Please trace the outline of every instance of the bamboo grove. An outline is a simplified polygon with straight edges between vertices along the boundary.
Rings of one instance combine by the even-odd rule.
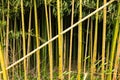
[[[120,51],[120,33],[119,29],[120,21],[120,0],[0,0],[0,80],[119,80],[120,78],[119,73],[120,75],[120,65],[119,61]]]

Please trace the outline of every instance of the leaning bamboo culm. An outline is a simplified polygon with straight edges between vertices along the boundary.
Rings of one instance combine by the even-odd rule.
[[[31,22],[32,14],[32,5],[30,6],[29,19],[28,31],[28,35],[27,46],[27,53],[31,52],[30,51],[31,41],[31,34],[30,36],[31,30],[31,24],[32,20]],[[29,71],[30,67],[30,57],[28,57],[27,60],[27,73]],[[30,0],[31,5],[32,4],[32,0]]]
[[[25,57],[26,53],[26,47],[25,34],[25,30],[24,17],[24,11],[23,4],[23,0],[21,0],[21,11],[22,23],[22,33],[23,45],[23,54]],[[27,66],[26,68],[27,65],[27,61],[26,63],[27,59],[24,59],[24,79],[27,80]]]
[[[7,74],[6,67],[3,54],[3,49],[1,43],[0,44],[0,60],[1,66],[3,73],[3,80],[8,80],[8,75]]]
[[[72,79],[71,78],[71,68],[72,56],[72,46],[73,42],[72,44],[73,40],[73,29],[71,29],[70,36],[70,52],[69,56],[70,54],[69,59],[69,69],[68,80]],[[71,27],[73,25],[74,19],[74,0],[72,0],[71,5],[72,3],[72,9],[71,22]]]

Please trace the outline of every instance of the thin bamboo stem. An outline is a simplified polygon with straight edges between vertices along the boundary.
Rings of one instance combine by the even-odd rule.
[[[93,62],[93,59],[92,61],[93,57],[93,20],[91,20],[91,24],[90,33],[90,49],[91,53],[90,51],[91,56],[90,54],[91,58],[90,56],[91,60],[91,80],[93,80],[93,72],[92,68],[93,64],[92,66]]]
[[[31,34],[30,36],[31,32],[31,24],[32,12],[32,6],[30,6],[29,19],[28,34],[28,39],[27,43],[28,41],[27,46],[27,53],[31,52],[30,51],[30,47],[31,43],[30,44],[31,40]],[[27,61],[27,72],[28,72],[30,68],[29,63],[30,65],[30,58],[28,56]],[[32,0],[31,1],[30,3],[32,4]]]
[[[96,65],[95,65],[97,53],[97,44],[98,32],[98,11],[96,14],[96,19],[95,28],[95,32],[94,41],[93,54],[93,64],[92,62],[93,68],[92,66],[93,70],[93,73],[97,72],[96,71]],[[99,5],[99,0],[97,0],[97,8],[95,9],[98,9]],[[94,76],[93,79],[95,79]]]
[[[9,8],[10,10],[9,0],[8,1],[8,5],[7,10],[8,8],[7,17],[7,21],[6,34],[6,54],[5,58],[6,62],[6,66],[10,65],[9,64],[9,60],[8,51],[9,39],[9,35],[8,37],[9,33]]]
[[[36,0],[34,0],[34,9],[35,21],[35,25],[36,39],[36,44],[37,46],[35,47],[39,47],[40,43],[39,38],[39,34],[40,36],[38,29],[39,31],[38,24],[37,16],[38,18],[37,13],[37,9]],[[40,77],[40,51],[39,49],[36,53],[37,61],[37,80],[38,80],[42,79]]]
[[[25,57],[26,53],[26,47],[25,34],[25,30],[24,17],[24,11],[23,4],[23,0],[21,0],[21,10],[22,22],[22,33],[23,45],[23,54]],[[27,80],[27,68],[26,70],[27,62],[26,61],[28,60],[24,59],[24,79]]]
[[[73,29],[71,29],[70,36],[70,50],[69,63],[69,69],[68,80],[70,80],[71,76],[71,69],[72,57],[72,48],[73,36]],[[71,4],[72,2],[72,9],[71,22],[71,27],[73,25],[74,19],[74,0],[72,0]]]
[[[87,49],[88,45],[88,40],[89,28],[89,23],[90,19],[88,18],[87,28],[86,41],[85,52],[85,56],[84,69],[84,74],[86,74],[86,61],[88,48]]]
[[[102,74],[101,79],[104,80],[104,71],[105,73],[104,69],[105,70],[104,66],[105,62],[105,48],[106,44],[105,46],[106,42],[106,6],[103,10],[103,30],[102,43]],[[104,4],[106,4],[106,0],[104,0]]]

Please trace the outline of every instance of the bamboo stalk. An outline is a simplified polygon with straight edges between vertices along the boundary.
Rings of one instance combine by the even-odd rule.
[[[69,31],[73,28],[75,27],[80,23],[84,21],[95,14],[96,13],[103,9],[105,7],[109,5],[116,0],[111,0],[104,5],[99,8],[90,14],[85,17],[74,24],[60,33],[62,35]],[[17,61],[6,68],[7,70],[11,68],[19,63],[25,59],[33,54],[37,51],[39,50],[51,42],[58,38],[58,35],[57,35],[45,43],[35,49],[20,59],[18,60]],[[3,71],[0,71],[0,75],[2,72]]]
[[[60,0],[57,0],[57,11],[58,25],[58,39],[59,53],[59,79],[62,80],[63,80],[63,50],[62,46],[63,48],[62,43],[63,43],[62,40],[62,35],[60,34],[61,32],[61,17],[60,10],[61,12],[60,8],[61,10],[60,5]]]
[[[23,54],[25,57],[26,53],[26,47],[25,34],[25,30],[24,17],[24,11],[23,4],[23,0],[21,0],[21,10],[22,22],[22,33],[23,45]],[[27,68],[26,70],[27,62],[26,61],[28,60],[24,59],[24,79],[27,80]]]
[[[82,58],[81,60],[82,56],[82,23],[81,23],[77,26],[79,26],[78,29],[78,75],[77,73],[78,80],[81,80],[81,76],[82,70],[81,72],[82,68],[81,70],[82,66],[82,60],[81,62]],[[80,4],[79,9],[79,20],[83,19],[82,18],[82,0],[79,0]]]
[[[71,29],[70,36],[70,52],[69,56],[70,54],[69,59],[69,69],[68,80],[70,80],[71,76],[71,67],[72,63],[71,65],[72,61],[72,48],[73,44],[72,46],[73,38],[73,29]],[[72,0],[71,5],[72,3],[72,9],[71,22],[71,27],[73,25],[74,19],[74,0]]]
[[[0,60],[1,66],[3,73],[3,78],[4,80],[8,80],[8,77],[5,64],[3,53],[3,51],[1,43],[0,44]]]
[[[49,62],[50,68],[50,80],[53,80],[53,62],[52,58],[53,60],[52,53],[52,43],[49,43],[48,46],[49,54],[49,58],[50,64]],[[45,9],[46,19],[47,28],[48,40],[50,40],[50,35],[51,35],[49,27],[51,26],[49,26],[48,17],[47,4],[46,0],[44,0],[45,5]]]
[[[91,53],[90,51],[91,56],[90,54],[91,58],[91,80],[93,80],[93,72],[92,65],[93,67],[92,63],[93,65],[93,59],[92,61],[93,57],[93,20],[91,18],[91,22],[90,35],[90,49]]]
[[[95,66],[97,52],[97,44],[98,32],[98,11],[96,14],[96,19],[95,28],[95,32],[94,41],[93,54],[93,64],[92,62],[93,67],[92,68],[94,74],[96,71],[96,64]],[[95,9],[98,9],[99,5],[99,0],[97,0],[97,6],[96,4],[97,8]],[[95,79],[94,76],[93,79]]]
[[[112,78],[112,73],[114,61],[115,52],[117,39],[119,30],[119,22],[120,8],[120,2],[118,2],[118,11],[117,15],[119,16],[117,16],[115,28],[112,40],[112,44],[110,54],[110,67],[109,65],[110,74],[108,76],[107,80],[111,80]]]
[[[115,61],[114,71],[113,75],[113,79],[111,80],[117,80],[117,74],[120,61],[119,60],[120,52],[119,48],[120,50],[120,33],[119,36],[117,43],[118,43],[117,47],[117,51]],[[119,74],[118,73],[118,75],[119,75]]]
[[[36,44],[37,46],[35,47],[39,47],[40,43],[39,38],[39,34],[40,36],[38,29],[39,31],[38,24],[37,16],[38,18],[37,13],[37,9],[36,0],[34,0],[34,9],[35,21],[35,26],[36,38]],[[40,80],[40,51],[39,49],[36,53],[37,61],[37,80]]]
[[[8,8],[7,17],[7,21],[6,34],[6,54],[5,58],[6,62],[6,66],[10,65],[9,64],[9,59],[8,52],[9,40],[9,35],[8,37],[9,33],[9,8],[10,10],[9,0],[8,0],[7,4],[8,2],[8,5],[7,10]]]
[[[105,46],[106,42],[106,6],[103,10],[103,32],[102,36],[103,34],[102,39],[102,74],[101,79],[104,80],[104,71],[105,73],[104,69],[105,70],[104,66],[105,62],[105,48],[106,44]],[[106,4],[106,0],[104,0],[104,4]]]
[[[28,34],[28,39],[27,43],[28,41],[27,46],[27,53],[31,52],[30,51],[31,41],[31,34],[30,36],[31,32],[31,24],[32,12],[32,6],[30,6],[29,19]],[[29,64],[30,66],[30,58],[28,56],[27,61],[27,72],[28,72],[30,68]],[[30,2],[32,5],[32,0]]]

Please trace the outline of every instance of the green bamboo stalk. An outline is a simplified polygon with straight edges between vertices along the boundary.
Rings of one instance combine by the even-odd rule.
[[[72,45],[73,39],[73,29],[71,29],[70,36],[70,48],[69,61],[69,69],[68,80],[70,80],[71,76],[71,69],[72,57],[72,49],[73,43]],[[74,19],[74,0],[72,0],[71,5],[72,3],[72,9],[71,22],[71,27],[73,25]]]
[[[63,44],[62,39],[62,35],[60,35],[61,31],[61,17],[60,10],[61,12],[60,8],[61,10],[60,5],[60,0],[57,0],[57,11],[58,25],[58,35],[59,33],[58,39],[59,53],[59,79],[62,80],[63,80],[63,53],[62,42]]]
[[[36,0],[34,0],[34,9],[35,21],[35,25],[36,39],[36,47],[39,47],[40,43],[39,38],[39,34],[40,36],[38,29],[39,31],[38,24],[37,16],[38,18],[37,13],[37,9]],[[37,61],[37,80],[40,80],[40,51],[39,49],[36,53]]]
[[[21,0],[21,10],[22,22],[22,33],[23,45],[23,54],[25,57],[26,53],[26,47],[25,34],[25,30],[24,17],[24,11],[23,4],[23,0]],[[27,67],[27,62],[26,61],[28,60],[24,59],[24,79],[27,80],[27,70],[26,65]]]
[[[82,23],[81,23],[77,26],[79,26],[78,29],[78,75],[77,73],[78,80],[81,80],[81,76],[82,70],[81,72],[82,68],[81,70],[82,66],[81,63],[82,65],[82,58],[81,60],[82,56]],[[79,0],[80,5],[79,8],[79,20],[83,19],[82,18],[82,0]]]
[[[28,32],[28,39],[27,43],[28,41],[27,46],[27,53],[31,52],[30,51],[31,41],[31,34],[30,36],[31,32],[31,24],[32,12],[32,4],[31,6],[30,6],[29,19]],[[27,73],[29,71],[30,67],[30,57],[28,57],[27,60]],[[30,1],[31,5],[32,3],[32,0]]]
[[[108,76],[107,80],[111,80],[112,78],[112,73],[114,61],[115,52],[117,39],[119,30],[119,22],[120,18],[119,20],[120,10],[120,2],[118,2],[118,11],[117,16],[118,14],[116,21],[116,23],[113,36],[112,40],[112,44],[110,54],[110,65],[109,69],[110,73]]]
[[[50,68],[50,80],[53,80],[53,60],[51,59],[53,59],[52,55],[51,51],[52,53],[52,43],[49,43],[48,46],[49,54],[49,58],[50,64],[49,62]],[[48,17],[47,4],[46,0],[44,0],[45,5],[45,9],[46,19],[47,28],[48,40],[50,40],[50,35],[51,35],[49,27]]]
[[[101,79],[104,80],[104,71],[105,73],[104,69],[105,70],[104,66],[105,62],[105,48],[106,44],[105,46],[106,42],[106,6],[103,10],[103,27],[102,40],[102,74]],[[104,0],[104,4],[106,4],[106,0]]]
[[[1,43],[0,44],[0,60],[1,66],[3,73],[3,78],[4,80],[8,80],[8,77],[6,67],[3,54],[3,49]]]
[[[93,75],[96,71],[96,64],[95,66],[97,52],[97,42],[98,30],[98,11],[96,14],[96,19],[95,28],[95,32],[94,41],[93,54],[93,60],[92,64],[93,68],[92,66],[93,70],[92,68],[93,72]],[[95,9],[98,9],[99,5],[99,0],[97,0],[97,6],[96,4],[97,8]],[[94,76],[93,79],[95,79]]]
[[[118,43],[117,47],[117,51],[115,61],[114,71],[113,75],[113,79],[111,80],[117,80],[117,74],[120,61],[119,60],[120,52],[119,48],[120,50],[120,33],[119,36],[117,43]]]

